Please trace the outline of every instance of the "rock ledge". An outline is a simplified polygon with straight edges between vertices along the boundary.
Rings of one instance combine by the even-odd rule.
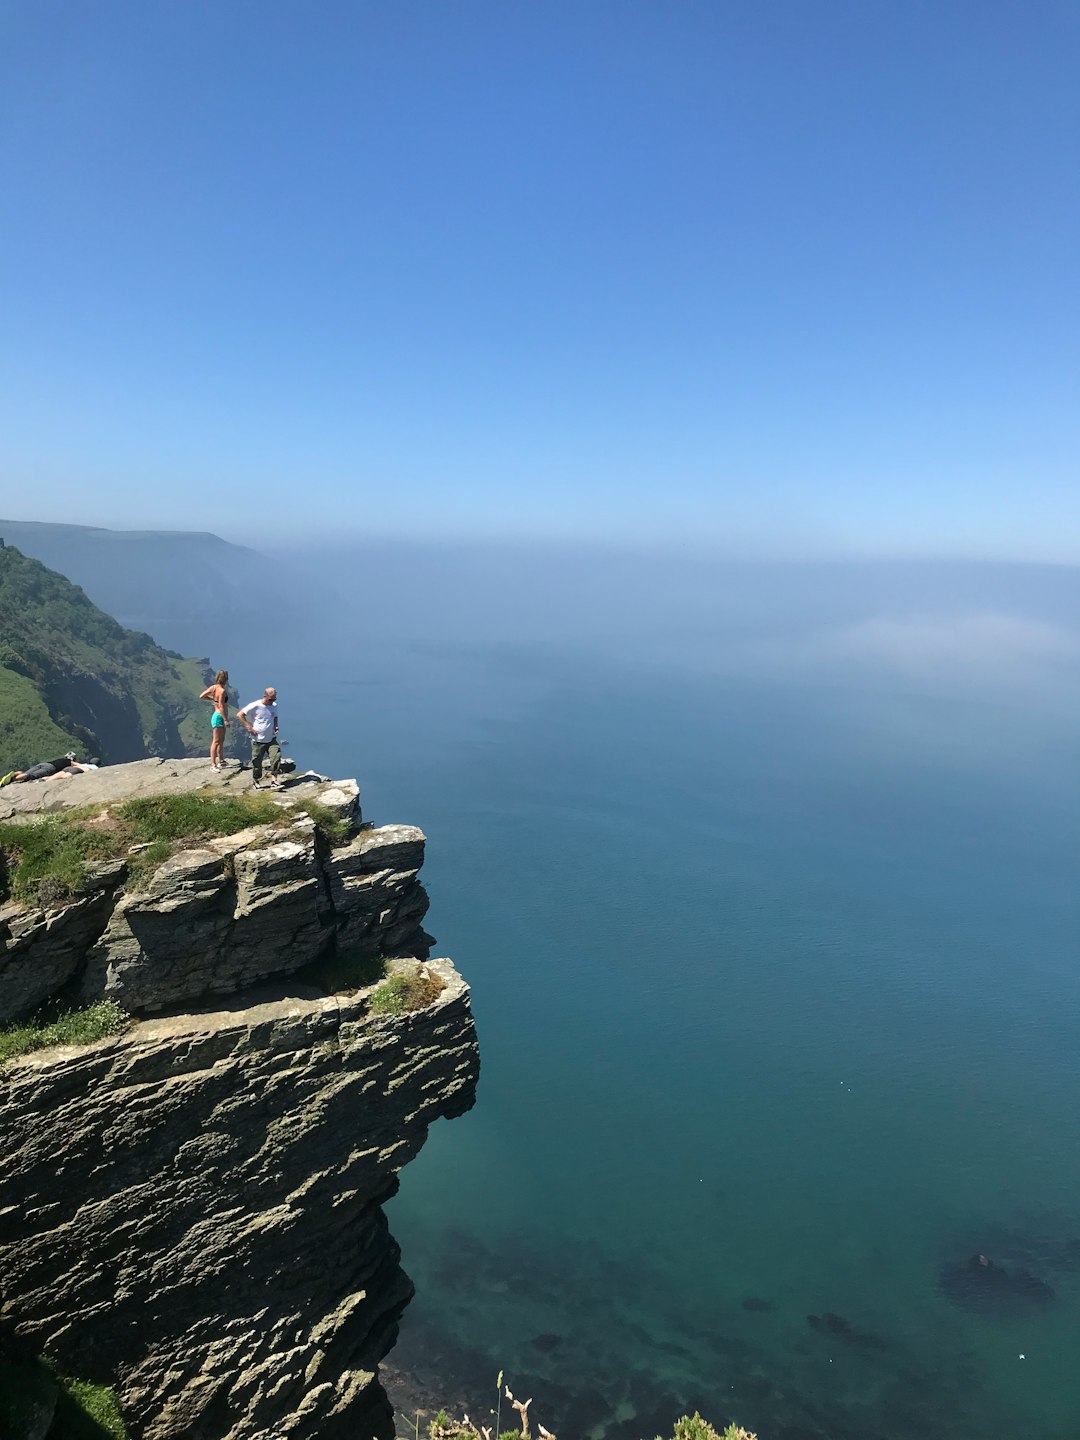
[[[429,939],[419,926],[428,902],[418,879],[425,837],[411,826],[361,829],[356,783],[314,781],[319,800],[349,821],[345,842],[330,847],[296,815],[173,855],[140,890],[125,891],[122,865],[103,875],[95,892],[57,912],[7,905],[0,912],[0,988],[6,1007],[26,1007],[33,994],[109,995],[136,1016],[165,1004],[169,1012],[138,1020],[122,1035],[88,1045],[39,1051],[8,1063],[0,1072],[0,1351],[13,1355],[49,1352],[67,1372],[115,1387],[133,1440],[391,1440],[394,1420],[377,1375],[412,1291],[381,1208],[435,1118],[461,1115],[474,1101],[479,1061],[467,987],[448,959],[426,959]],[[443,988],[426,1008],[393,1017],[371,1011],[371,986],[328,995],[294,972],[335,947],[396,956],[389,965],[437,976]],[[112,793],[110,801],[165,783],[198,788],[206,779],[205,761],[114,767],[109,786],[127,769],[139,789]],[[46,807],[94,803],[71,782],[41,787]]]

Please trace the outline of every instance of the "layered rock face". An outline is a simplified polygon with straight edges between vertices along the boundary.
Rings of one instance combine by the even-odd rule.
[[[132,1013],[144,1013],[218,994],[230,994],[260,980],[301,969],[338,944],[365,955],[427,955],[432,939],[420,928],[429,900],[417,877],[424,858],[424,835],[413,826],[361,827],[357,783],[298,779],[280,792],[281,824],[261,825],[178,852],[135,888],[125,888],[126,866],[114,861],[90,871],[85,897],[56,910],[12,903],[0,907],[0,1022],[24,1015],[76,981],[83,1000],[110,999]],[[202,760],[138,762],[58,782],[8,788],[0,818],[34,821],[53,812],[141,797],[201,792],[227,794],[250,786],[250,773],[231,770],[215,775]],[[346,842],[332,847],[320,842],[314,821],[295,804],[310,799],[349,827]]]
[[[432,1119],[459,1115],[473,1103],[479,1058],[466,987],[449,961],[407,956],[396,937],[424,911],[413,889],[424,837],[403,826],[360,832],[326,853],[314,837],[252,836],[222,870],[222,853],[210,845],[133,897],[111,879],[65,929],[55,918],[23,924],[7,915],[8,967],[47,941],[55,975],[76,955],[68,985],[118,997],[137,1013],[187,989],[231,991],[228,1003],[169,999],[170,1013],[140,1020],[119,1036],[82,1047],[41,1051],[10,1062],[0,1072],[0,1341],[9,1354],[48,1352],[69,1373],[115,1386],[133,1440],[325,1440],[393,1436],[393,1420],[377,1375],[411,1291],[381,1207],[397,1187],[397,1172],[422,1146]],[[395,950],[390,970],[426,976],[437,996],[422,1009],[388,1016],[371,1007],[372,985],[333,995],[285,974],[295,953],[325,955],[344,936],[349,946]],[[192,942],[192,981],[183,966],[185,936]]]

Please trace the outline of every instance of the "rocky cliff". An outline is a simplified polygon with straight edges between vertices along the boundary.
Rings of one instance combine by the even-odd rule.
[[[381,1208],[436,1117],[459,1115],[473,1103],[479,1058],[466,987],[448,960],[427,959],[430,938],[420,926],[428,902],[418,879],[425,837],[412,827],[363,828],[355,784],[307,780],[274,797],[275,817],[225,836],[193,837],[135,878],[137,854],[87,866],[84,893],[60,905],[9,902],[0,909],[0,1020],[42,1004],[106,997],[132,1018],[124,1032],[81,1047],[45,1049],[10,1060],[0,1072],[0,1344],[8,1355],[48,1353],[68,1372],[116,1388],[130,1435],[148,1440],[255,1440],[392,1436],[394,1424],[377,1375],[411,1291]],[[41,824],[43,806],[104,826],[133,795],[229,795],[243,782],[236,772],[210,777],[203,762],[147,762],[3,794],[7,823]],[[420,982],[421,1008],[384,1007],[382,972]]]

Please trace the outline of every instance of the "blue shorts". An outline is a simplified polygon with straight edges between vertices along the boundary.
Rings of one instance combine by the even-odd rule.
[[[212,728],[219,728],[225,726],[225,718],[219,711],[215,711],[212,716],[211,723]]]

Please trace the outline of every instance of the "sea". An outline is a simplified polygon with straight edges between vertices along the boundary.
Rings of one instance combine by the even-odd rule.
[[[483,1060],[477,1105],[466,1117],[437,1124],[386,1210],[417,1292],[392,1359],[422,1412],[439,1396],[484,1424],[516,1425],[498,1377],[562,1440],[650,1440],[696,1409],[720,1427],[735,1420],[766,1440],[1075,1440],[1080,1434],[1080,754],[1078,653],[1067,624],[965,600],[917,611],[909,604],[810,623],[789,596],[769,622],[722,633],[698,619],[635,644],[633,630],[545,637],[543,624],[395,634],[389,606],[376,626],[361,592],[331,643],[251,636],[233,675],[254,692],[276,683],[291,752],[301,766],[360,779],[365,819],[419,824],[427,835],[428,928],[470,983]],[[402,1435],[427,1428],[424,1413],[398,1415]]]

